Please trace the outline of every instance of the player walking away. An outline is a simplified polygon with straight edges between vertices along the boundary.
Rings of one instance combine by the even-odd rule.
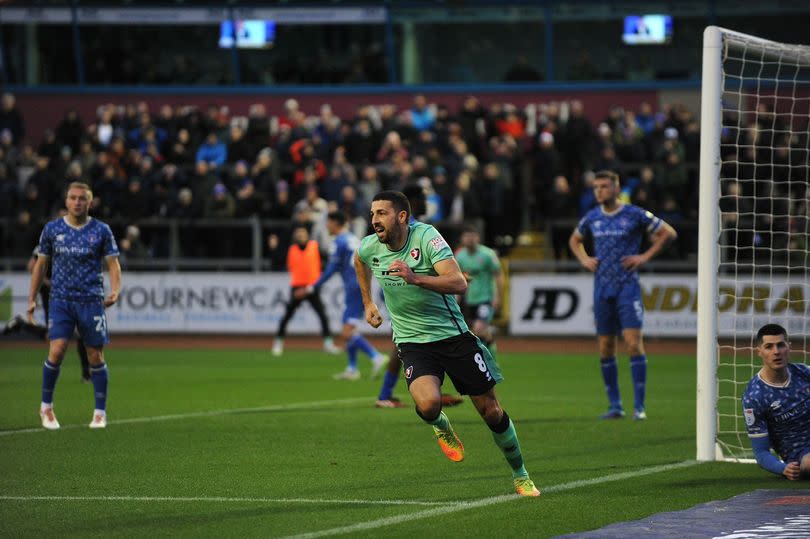
[[[41,326],[35,323],[28,322],[23,316],[16,315],[8,321],[3,329],[2,334],[7,335],[19,332],[23,332],[32,334],[38,338],[43,340],[47,340],[49,315],[49,302],[51,283],[51,273],[50,264],[46,264],[46,273],[39,291],[39,295],[41,300],[45,315],[45,326]],[[77,336],[77,349],[81,364],[82,375],[81,379],[83,383],[90,383],[91,381],[87,351],[81,336]],[[36,246],[28,263],[28,271],[33,272],[38,256],[38,248]]]
[[[810,365],[789,362],[790,347],[786,330],[778,324],[765,324],[756,334],[756,350],[763,363],[762,367],[749,383],[742,397],[743,413],[756,460],[760,467],[777,475],[783,475],[791,480],[810,477]],[[771,453],[772,448],[780,457]]]
[[[595,274],[593,301],[602,373],[610,408],[601,417],[605,419],[617,419],[625,416],[619,390],[617,362],[615,357],[616,335],[621,331],[630,356],[630,366],[634,389],[634,420],[646,420],[645,398],[647,362],[642,339],[643,306],[637,270],[661,251],[666,244],[677,237],[675,230],[665,222],[642,208],[621,202],[619,176],[612,171],[600,171],[595,176],[593,187],[598,206],[587,213],[574,230],[569,240],[569,247],[582,266]],[[583,242],[585,235],[590,235],[594,241],[595,256],[590,256],[584,249]],[[643,253],[638,253],[645,233],[650,235],[652,245]]]
[[[491,322],[495,313],[499,309],[504,287],[504,279],[497,253],[493,250],[480,244],[480,234],[477,228],[471,225],[465,228],[461,237],[462,248],[455,255],[460,268],[468,282],[468,287],[463,299],[462,310],[465,320],[475,335],[481,338],[494,358],[496,350]]]
[[[409,224],[410,206],[404,194],[396,191],[383,191],[374,197],[371,208],[371,221],[374,233],[364,238],[355,258],[355,266],[364,305],[366,322],[377,328],[383,321],[371,294],[371,279],[372,273],[382,287],[409,390],[416,405],[416,413],[432,427],[442,450],[450,460],[457,462],[464,459],[464,448],[441,407],[441,386],[446,373],[460,393],[469,395],[474,405],[492,432],[496,444],[502,451],[512,469],[514,486],[517,493],[524,496],[538,496],[539,492],[526,471],[514,425],[508,415],[501,407],[495,394],[494,386],[502,377],[489,352],[467,328],[454,295],[465,293],[467,285],[449,246],[433,226],[417,222]]]
[[[322,285],[330,279],[335,273],[339,273],[343,281],[344,289],[344,310],[342,320],[342,336],[348,356],[347,368],[333,377],[338,380],[358,380],[362,376],[357,368],[357,359],[358,351],[364,352],[372,361],[372,377],[376,377],[388,361],[388,357],[378,352],[357,330],[357,326],[364,317],[362,300],[353,261],[355,252],[359,246],[359,240],[348,230],[346,215],[339,211],[328,213],[326,224],[329,234],[334,237],[329,260],[324,271],[314,285],[296,290],[296,294],[299,299],[318,293]]]
[[[389,360],[375,405],[378,408],[403,408],[407,406],[392,394],[398,381],[401,365],[397,346],[394,344],[393,351],[389,356]],[[403,189],[403,193],[409,201],[412,213],[409,218],[409,224],[413,224],[418,216],[424,215],[427,211],[427,203],[425,190],[420,184],[408,184]],[[442,401],[442,407],[456,406],[462,403],[463,399],[457,396],[443,393],[441,397]]]
[[[319,247],[317,242],[310,239],[309,232],[305,226],[298,226],[293,229],[293,244],[288,248],[287,267],[290,275],[291,297],[280,325],[272,347],[272,354],[279,357],[283,352],[283,345],[287,325],[297,309],[304,301],[308,301],[318,316],[321,326],[322,336],[324,341],[323,348],[326,352],[336,354],[341,351],[334,345],[324,307],[319,295],[316,293],[304,295],[297,291],[312,285],[317,281],[321,273],[321,263]]]
[[[32,324],[37,295],[44,280],[46,265],[50,262],[52,275],[49,308],[49,353],[43,367],[42,400],[40,412],[43,427],[53,431],[60,427],[53,411],[53,394],[69,339],[76,329],[86,346],[95,396],[95,407],[89,428],[105,428],[108,373],[103,354],[103,346],[109,342],[105,309],[117,302],[121,285],[121,270],[118,258],[119,252],[110,228],[107,224],[88,216],[92,193],[88,185],[78,182],[69,184],[66,196],[67,215],[46,224],[40,238],[37,260],[33,268],[29,295],[28,320]],[[111,292],[105,298],[103,288],[102,261],[106,262],[110,277]]]

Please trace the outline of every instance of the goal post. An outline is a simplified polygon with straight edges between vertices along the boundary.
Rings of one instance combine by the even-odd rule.
[[[810,283],[810,108],[810,46],[778,43],[709,25],[704,32],[701,101],[701,140],[700,144],[697,333],[696,456],[699,461],[720,460],[749,461],[752,457],[740,400],[748,381],[760,368],[754,335],[760,326],[771,321],[786,326],[792,346],[791,362],[808,362]]]

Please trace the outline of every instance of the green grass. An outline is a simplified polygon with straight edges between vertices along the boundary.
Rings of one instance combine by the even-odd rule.
[[[86,429],[93,408],[91,387],[79,383],[78,359],[72,353],[65,361],[56,394],[56,411],[62,426],[81,425],[56,432],[32,431],[0,436],[0,496],[54,496],[215,497],[282,499],[257,501],[0,500],[0,536],[145,537],[283,537],[401,516],[396,524],[350,531],[355,537],[406,537],[553,536],[674,510],[760,488],[788,488],[801,485],[781,481],[751,465],[717,463],[696,465],[638,477],[552,491],[537,499],[515,499],[424,518],[423,512],[511,493],[510,470],[470,403],[447,411],[468,452],[464,463],[450,463],[440,452],[430,429],[419,421],[411,409],[379,410],[372,407],[379,381],[334,382],[329,375],[343,368],[343,359],[312,352],[289,351],[283,358],[271,358],[266,351],[144,350],[110,348],[107,354],[110,367],[110,426],[102,432]],[[594,358],[561,354],[500,354],[506,380],[498,389],[501,402],[516,422],[528,468],[541,489],[694,459],[694,359],[659,355],[650,359],[648,422],[596,420],[606,405]],[[0,351],[0,431],[38,427],[38,392],[44,348]],[[119,420],[221,410],[222,414],[115,424]],[[352,500],[415,500],[447,503],[440,506],[358,503]],[[620,361],[620,376],[625,403],[632,399],[627,360]],[[289,501],[296,498],[342,501],[310,503]],[[396,394],[407,397],[402,380]]]

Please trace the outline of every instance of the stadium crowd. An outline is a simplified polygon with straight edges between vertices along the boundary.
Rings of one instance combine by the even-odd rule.
[[[594,170],[611,169],[621,173],[625,199],[650,210],[675,226],[696,216],[699,127],[693,112],[678,104],[656,110],[646,102],[637,111],[612,106],[601,123],[592,125],[580,101],[543,104],[523,111],[507,103],[484,106],[471,95],[455,109],[416,94],[411,107],[400,111],[392,105],[358,107],[353,118],[338,118],[327,103],[317,111],[302,111],[294,98],[286,100],[283,111],[269,111],[261,102],[251,105],[247,116],[230,115],[226,108],[213,103],[203,110],[193,107],[164,105],[152,111],[146,103],[100,104],[93,122],[85,124],[73,109],[41,136],[25,133],[25,123],[12,94],[4,94],[0,114],[0,217],[14,221],[14,233],[5,235],[0,257],[28,257],[44,222],[62,208],[64,186],[73,181],[86,181],[95,191],[91,213],[109,222],[131,256],[165,255],[165,245],[141,238],[136,223],[154,217],[184,220],[245,218],[249,216],[310,224],[315,238],[321,239],[328,211],[343,210],[356,234],[366,233],[369,203],[374,193],[419,182],[427,192],[428,212],[420,218],[443,227],[473,222],[485,225],[484,242],[506,249],[525,227],[543,228],[550,222],[563,222],[564,226],[550,228],[555,257],[565,258],[572,222],[596,204],[590,188]],[[229,256],[226,228],[180,238],[184,256]],[[758,153],[750,156],[752,177],[764,173],[755,164],[772,156]],[[739,210],[724,194],[727,222]],[[269,240],[267,250],[284,249],[287,238]],[[726,155],[726,166],[748,157]],[[679,250],[695,251],[688,237]],[[672,256],[683,257],[677,248]]]

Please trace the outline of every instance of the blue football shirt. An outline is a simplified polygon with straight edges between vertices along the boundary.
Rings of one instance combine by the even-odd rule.
[[[318,287],[328,280],[334,273],[339,273],[343,281],[345,295],[348,304],[349,298],[360,298],[360,291],[354,266],[354,254],[360,245],[359,239],[349,232],[345,231],[336,236],[334,241],[330,247],[330,255],[329,260],[325,269],[315,286]]]
[[[91,218],[81,227],[74,227],[67,223],[66,218],[59,218],[46,224],[41,235],[38,250],[39,254],[50,258],[51,274],[51,297],[69,301],[91,301],[104,297],[102,261],[108,256],[118,256],[119,252],[110,227],[101,221]]]
[[[607,213],[600,207],[593,208],[582,218],[577,226],[577,230],[583,237],[590,233],[594,241],[595,256],[599,261],[595,275],[595,289],[603,289],[618,288],[629,282],[638,281],[638,272],[625,269],[622,265],[622,257],[639,254],[641,243],[645,233],[654,233],[663,225],[663,221],[656,217],[652,213],[632,204],[624,204],[612,213]]]
[[[810,448],[810,366],[799,363],[788,363],[788,382],[783,386],[776,386],[766,383],[757,375],[749,382],[742,399],[743,412],[749,437],[756,438],[768,436],[771,445],[784,461],[793,460],[801,450]]]

